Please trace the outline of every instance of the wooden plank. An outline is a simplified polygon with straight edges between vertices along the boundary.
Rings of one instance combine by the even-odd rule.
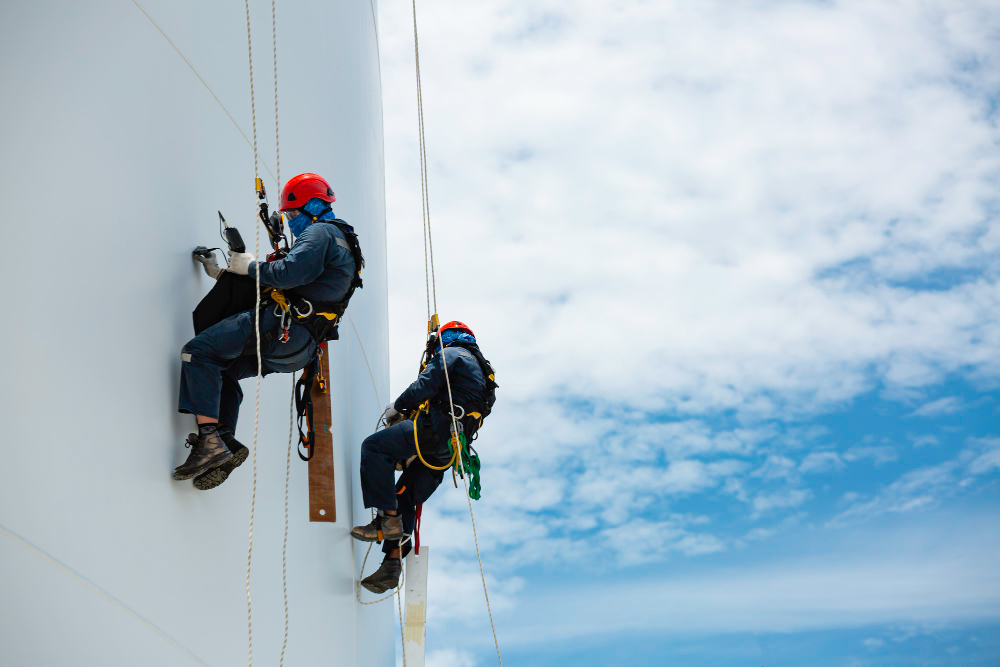
[[[429,550],[426,545],[421,545],[419,557],[412,549],[405,560],[406,573],[405,580],[406,593],[405,600],[405,639],[403,648],[407,667],[425,667],[425,637],[428,558]]]
[[[321,362],[322,374],[327,380],[327,388],[325,393],[320,391],[318,382],[314,381],[310,390],[312,398],[315,434],[314,445],[315,450],[308,465],[309,501],[310,522],[336,522],[336,516],[333,443],[331,414],[332,410],[329,386],[330,370],[327,350],[325,348]]]

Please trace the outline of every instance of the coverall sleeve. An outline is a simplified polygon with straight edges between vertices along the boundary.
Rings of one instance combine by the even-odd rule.
[[[438,354],[433,357],[415,381],[399,395],[394,404],[394,408],[401,413],[416,408],[426,400],[432,398],[445,388],[445,379],[442,358],[443,354]]]
[[[248,275],[252,278],[256,278],[256,271],[260,270],[260,281],[267,285],[281,289],[297,287],[311,283],[321,275],[325,268],[329,240],[322,235],[314,232],[310,225],[296,241],[285,258],[271,262],[255,262],[250,265]]]

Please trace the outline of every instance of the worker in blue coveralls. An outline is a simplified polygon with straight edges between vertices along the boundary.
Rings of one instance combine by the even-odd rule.
[[[360,476],[365,507],[378,509],[378,515],[369,525],[353,527],[352,536],[358,540],[371,542],[383,539],[384,560],[378,570],[360,583],[373,593],[382,593],[398,586],[402,560],[411,548],[407,538],[413,532],[417,506],[426,501],[440,484],[452,455],[449,445],[452,423],[445,371],[446,366],[457,419],[470,424],[470,414],[488,415],[495,399],[493,367],[482,356],[472,330],[461,321],[446,323],[428,342],[426,366],[415,381],[385,410],[386,428],[367,437],[361,447]],[[394,473],[398,468],[404,471],[396,482]],[[419,440],[420,457],[416,449],[415,429]],[[426,402],[428,412],[417,411]]]
[[[194,486],[203,490],[219,486],[247,457],[249,450],[234,438],[242,395],[239,380],[257,375],[255,312],[252,308],[227,318],[204,330],[183,347],[178,411],[196,415],[198,432],[188,436],[186,446],[192,448],[187,460],[173,471],[174,480],[194,479]],[[348,296],[356,273],[355,261],[348,238],[354,230],[334,216],[330,204],[337,200],[328,182],[316,174],[306,173],[290,179],[281,191],[280,212],[295,238],[286,257],[267,262],[257,262],[252,254],[230,252],[229,271],[256,279],[259,270],[261,285],[273,287],[314,303],[341,302]],[[262,374],[297,371],[303,368],[314,358],[319,342],[307,327],[290,318],[280,318],[273,300],[262,298],[260,321]],[[199,258],[212,278],[222,275],[213,255]]]

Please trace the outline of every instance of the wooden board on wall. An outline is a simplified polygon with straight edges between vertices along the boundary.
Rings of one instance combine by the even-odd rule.
[[[308,465],[309,503],[310,522],[336,522],[333,444],[331,428],[331,397],[328,386],[326,393],[321,392],[315,380],[310,390],[313,403],[313,419],[315,431],[313,455]],[[325,349],[321,359],[323,377],[329,382],[330,375],[328,354]]]

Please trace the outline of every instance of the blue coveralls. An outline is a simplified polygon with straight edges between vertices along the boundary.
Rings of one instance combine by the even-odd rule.
[[[178,411],[218,418],[220,425],[235,429],[242,396],[239,380],[257,374],[256,350],[244,355],[244,348],[255,345],[255,318],[253,309],[229,317],[208,328],[187,343],[182,349],[182,365]],[[294,288],[296,293],[307,299],[321,301],[341,301],[346,294],[354,275],[354,261],[344,234],[334,225],[314,221],[295,239],[288,255],[283,259],[271,262],[252,262],[249,268],[249,276],[254,279],[259,269],[261,284],[284,289]],[[298,371],[306,366],[316,352],[316,343],[305,328],[293,322],[290,331],[290,339],[284,343],[279,342],[277,332],[280,322],[272,305],[262,311],[260,322],[263,373]],[[332,212],[326,211],[319,220],[334,219]],[[276,333],[266,344],[262,337],[268,332]]]
[[[364,505],[382,510],[399,510],[405,534],[412,534],[417,506],[427,500],[442,481],[444,472],[428,469],[418,458],[407,466],[398,481],[394,483],[395,465],[416,456],[412,420],[405,421],[372,434],[362,443],[360,473]],[[421,414],[417,422],[421,453],[428,463],[438,466],[445,465],[451,458],[448,445],[451,423],[441,351],[431,358],[423,372],[395,401],[394,408],[402,413],[416,408],[426,400],[431,399],[429,415]],[[483,400],[487,392],[486,381],[475,355],[460,347],[446,347],[443,352],[456,406],[466,406]],[[398,546],[398,541],[385,540],[382,551],[387,554]],[[404,557],[409,550],[408,541],[401,552]]]

